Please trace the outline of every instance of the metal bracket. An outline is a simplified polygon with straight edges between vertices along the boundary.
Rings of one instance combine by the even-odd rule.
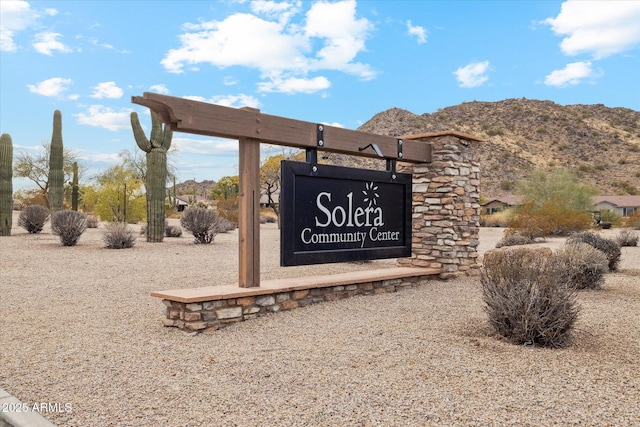
[[[308,148],[304,151],[306,151],[306,162],[310,164],[311,166],[311,175],[316,177],[318,169],[317,149],[313,148]]]
[[[396,160],[394,159],[386,159],[386,170],[393,173],[394,175],[396,172]]]
[[[402,139],[398,139],[397,142],[397,155],[398,159],[402,159],[403,157],[403,141]]]
[[[324,138],[323,134],[324,130],[324,126],[322,124],[318,124],[317,127],[317,146],[319,147],[323,147],[324,145]]]

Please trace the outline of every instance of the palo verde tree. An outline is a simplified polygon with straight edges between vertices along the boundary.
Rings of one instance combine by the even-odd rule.
[[[12,176],[13,172],[12,168],[13,152],[13,147],[11,138],[9,134],[2,134],[0,137],[0,236],[10,236],[12,225],[12,201],[13,195]]]
[[[93,206],[93,211],[102,221],[135,223],[144,220],[146,211],[145,200],[142,190],[142,184],[135,171],[125,164],[118,164],[108,169],[95,177],[96,185],[84,188],[83,202],[88,205]]]
[[[519,210],[507,229],[507,235],[518,234],[532,238],[553,235],[565,235],[586,229],[590,226],[591,222],[590,210],[592,209],[592,197],[597,194],[597,190],[585,184],[579,182],[575,174],[565,169],[559,169],[548,173],[541,170],[535,171],[528,180],[524,180],[518,183],[519,192],[524,196],[523,206]]]
[[[52,214],[63,209],[64,189],[63,154],[62,123],[62,118],[60,110],[54,111],[53,126],[53,131],[51,140],[51,144],[49,166],[49,208]]]
[[[162,124],[156,113],[151,110],[152,127],[150,138],[147,138],[140,124],[137,113],[131,112],[131,123],[135,140],[139,148],[146,153],[146,176],[145,183],[147,203],[147,242],[162,242],[164,235],[165,205],[165,191],[167,179],[167,152],[171,146],[172,132],[168,126]]]

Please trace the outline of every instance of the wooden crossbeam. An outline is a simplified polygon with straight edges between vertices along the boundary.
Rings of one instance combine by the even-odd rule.
[[[138,96],[131,97],[133,103],[145,106],[158,113],[164,123],[168,124],[175,131],[234,139],[245,138],[264,143],[301,148],[316,148],[322,151],[333,152],[375,158],[381,157],[371,148],[362,151],[358,150],[374,143],[378,147],[384,158],[413,163],[431,163],[431,145],[423,141],[411,140],[400,140],[395,137],[383,136],[326,125],[322,125],[322,142],[319,143],[318,130],[320,124],[264,114],[256,109],[239,109],[181,98],[145,92],[142,97]]]

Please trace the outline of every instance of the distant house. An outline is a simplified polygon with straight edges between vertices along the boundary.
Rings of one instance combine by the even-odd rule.
[[[491,199],[481,205],[484,213],[488,215],[507,209],[518,206],[522,205],[523,196],[511,195],[508,195],[497,198]]]
[[[598,196],[594,197],[593,202],[594,210],[610,210],[615,212],[619,217],[628,217],[633,212],[640,209],[640,195],[629,195],[625,196]]]
[[[177,202],[177,211],[180,212],[184,211],[187,207],[193,203],[193,194],[185,194],[176,196]],[[205,198],[206,197],[198,196],[196,198],[196,202],[203,204],[207,206],[212,206],[212,201]]]

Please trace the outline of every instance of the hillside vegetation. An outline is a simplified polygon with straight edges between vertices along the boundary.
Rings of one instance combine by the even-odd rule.
[[[515,182],[526,177],[535,169],[565,167],[576,171],[582,181],[598,188],[601,194],[640,194],[640,112],[624,108],[609,108],[603,105],[573,105],[563,106],[550,101],[542,101],[523,99],[510,99],[496,102],[469,102],[442,109],[434,113],[418,115],[398,108],[393,108],[377,114],[357,130],[393,136],[449,130],[456,130],[486,139],[484,143],[475,143],[481,159],[482,197],[490,198],[513,193]]]

